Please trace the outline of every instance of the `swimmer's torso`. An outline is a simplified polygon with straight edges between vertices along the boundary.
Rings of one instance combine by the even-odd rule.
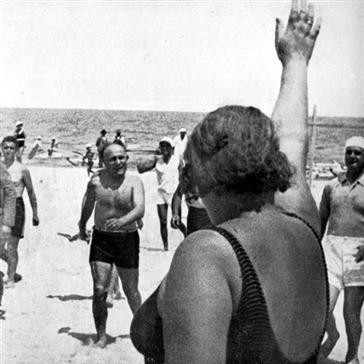
[[[104,169],[96,175],[92,177],[92,182],[94,186],[96,203],[95,208],[95,228],[101,231],[108,231],[105,227],[106,221],[111,218],[119,218],[124,216],[132,210],[135,206],[134,199],[134,194],[132,180],[137,177],[126,174],[122,183],[117,183],[110,181]],[[125,225],[121,230],[108,230],[113,232],[118,231],[128,232],[135,231],[137,228],[135,222]]]
[[[10,175],[15,187],[16,191],[16,197],[21,197],[23,193],[25,185],[24,180],[24,170],[27,168],[23,166],[23,165],[16,161],[14,161],[12,165],[7,169]]]

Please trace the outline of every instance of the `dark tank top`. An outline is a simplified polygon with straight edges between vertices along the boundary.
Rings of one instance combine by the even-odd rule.
[[[270,364],[274,363],[287,364],[310,364],[317,363],[319,348],[325,332],[324,327],[319,341],[309,357],[305,361],[297,362],[287,359],[280,349],[275,337],[270,321],[266,301],[256,272],[245,250],[233,234],[220,227],[212,228],[228,240],[236,255],[239,263],[242,275],[242,291],[237,312],[232,318],[230,323],[226,353],[226,364]],[[157,311],[158,288],[142,306],[133,320],[131,328],[131,338],[134,345],[146,358],[146,363],[164,363],[163,334],[163,322]],[[323,261],[325,262],[318,234],[309,224],[297,215],[285,212],[284,214],[301,220],[314,234],[320,247]],[[329,299],[327,279],[326,274],[326,322],[328,317],[328,311]]]

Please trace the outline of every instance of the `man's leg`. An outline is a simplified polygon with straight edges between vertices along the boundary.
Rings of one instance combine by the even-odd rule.
[[[18,252],[19,237],[13,236],[11,236],[8,241],[6,252],[7,259],[6,260],[8,264],[8,279],[6,284],[6,288],[13,288],[15,285],[15,280],[14,278],[18,264],[19,259]]]
[[[339,333],[336,326],[335,319],[333,313],[340,291],[337,287],[331,285],[329,286],[330,294],[329,316],[326,328],[327,338],[321,346],[320,354],[325,357],[329,356],[329,355],[335,346],[339,338]]]
[[[102,168],[103,166],[102,153],[99,152],[98,155],[98,162],[99,168]]]
[[[348,348],[346,356],[346,362],[354,364],[359,363],[358,356],[358,350],[362,329],[360,317],[361,309],[363,304],[364,298],[364,286],[351,286],[349,287],[345,287],[344,292],[344,317],[345,323],[348,342]]]
[[[163,243],[164,249],[164,250],[168,251],[168,238],[167,221],[167,217],[168,205],[166,204],[157,204],[158,216],[159,216],[160,224],[160,231]]]
[[[134,315],[141,305],[141,296],[138,290],[139,272],[138,268],[133,268],[129,269],[117,267],[118,272],[121,280],[123,289],[128,301],[130,308]]]
[[[112,264],[96,261],[89,262],[90,263],[93,280],[93,313],[97,335],[97,340],[95,345],[103,349],[106,345],[106,331],[107,311],[106,300],[111,276],[112,268]]]
[[[116,268],[115,264],[113,264],[111,277],[107,298],[107,306],[112,308],[113,304],[113,299],[119,300],[122,298],[119,285],[117,268]]]

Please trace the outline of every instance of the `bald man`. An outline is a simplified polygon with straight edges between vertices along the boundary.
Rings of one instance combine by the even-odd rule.
[[[104,149],[103,156],[104,168],[96,172],[91,178],[83,200],[81,216],[79,223],[79,235],[81,239],[87,240],[86,224],[95,207],[95,224],[91,240],[90,259],[91,271],[94,285],[93,300],[93,313],[97,334],[97,339],[95,346],[102,348],[106,347],[107,295],[112,275],[113,264],[115,264],[122,283],[123,288],[133,315],[141,305],[141,298],[138,288],[139,247],[138,222],[143,216],[145,210],[144,187],[140,177],[126,174],[128,156],[124,145],[112,143]]]
[[[331,181],[325,186],[320,204],[320,212],[322,227],[321,233],[323,237],[328,223],[327,236],[323,243],[327,264],[330,287],[330,308],[331,314],[327,329],[328,338],[322,347],[322,352],[326,357],[333,348],[339,336],[332,313],[340,291],[344,289],[344,317],[348,341],[348,347],[345,363],[359,364],[358,349],[362,329],[361,327],[360,314],[364,299],[364,263],[363,259],[364,239],[364,137],[352,137],[345,142],[345,163],[347,167],[347,171]]]

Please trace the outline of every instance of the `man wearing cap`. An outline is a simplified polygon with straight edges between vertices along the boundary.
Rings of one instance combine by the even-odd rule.
[[[157,209],[160,222],[160,231],[165,252],[169,249],[168,238],[167,220],[168,210],[168,206],[171,205],[173,195],[179,183],[179,170],[181,161],[179,157],[173,153],[173,144],[172,139],[168,137],[165,137],[160,140],[159,147],[161,155],[155,155],[153,159],[145,163],[137,163],[138,172],[143,173],[155,169],[157,176],[158,187],[157,194]]]
[[[174,154],[180,157],[182,157],[184,152],[186,148],[188,138],[187,137],[187,131],[184,127],[179,130],[179,135],[176,136],[173,141],[174,150]]]
[[[327,236],[323,243],[327,263],[328,275],[330,286],[330,311],[333,312],[340,291],[344,289],[344,316],[348,341],[348,347],[345,363],[359,364],[358,355],[358,349],[361,333],[360,314],[364,299],[364,263],[363,259],[364,235],[364,137],[352,137],[345,142],[345,163],[347,167],[347,171],[331,181],[325,186],[320,204],[320,212],[322,227],[321,233],[323,238],[328,222]],[[332,313],[327,328],[328,338],[322,346],[322,354],[327,356],[333,348],[339,336]]]
[[[19,122],[16,122],[15,136],[17,141],[17,154],[16,156],[18,161],[21,162],[22,160],[22,156],[25,146],[25,140],[26,136],[24,131],[23,128],[23,124],[21,121],[17,121]]]
[[[108,144],[108,141],[106,137],[107,131],[104,129],[102,129],[99,136],[96,141],[96,145],[98,152],[98,162],[99,168],[102,168],[103,166],[103,152],[105,148]]]

